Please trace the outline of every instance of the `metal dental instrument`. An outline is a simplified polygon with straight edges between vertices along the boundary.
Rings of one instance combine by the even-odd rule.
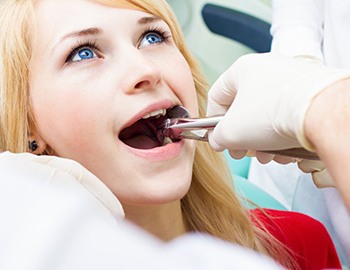
[[[189,118],[189,113],[183,106],[177,106],[168,112],[169,118],[164,121],[160,126],[158,130],[158,136],[168,137],[173,140],[185,139],[189,139],[203,141],[208,141],[208,130],[213,129],[220,120],[224,117],[223,115],[203,118]],[[285,156],[313,160],[320,160],[316,153],[310,152],[303,148],[290,148],[292,149],[287,149],[268,151],[259,151],[262,152]]]

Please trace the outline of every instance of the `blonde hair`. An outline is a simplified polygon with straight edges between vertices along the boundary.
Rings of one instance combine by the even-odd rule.
[[[255,250],[262,253],[270,255],[286,266],[292,265],[286,249],[279,245],[275,239],[265,230],[253,225],[250,218],[233,190],[231,175],[222,155],[211,150],[208,143],[198,143],[194,160],[192,181],[189,191],[181,201],[183,213],[188,231],[194,231],[207,233],[220,238]],[[0,76],[0,151],[27,152],[27,142],[29,131],[29,127],[34,125],[30,109],[28,89],[29,71],[28,67],[31,55],[30,24],[33,20],[33,0],[24,1],[15,0],[11,1],[5,1],[1,4],[0,23],[0,53],[1,57]],[[186,59],[190,67],[197,92],[199,107],[199,114],[204,117],[206,106],[206,94],[207,84],[199,66],[186,47],[184,38],[175,16],[165,0],[94,0],[107,5],[137,9],[161,17],[170,27],[175,44]]]
[[[32,13],[33,4],[27,1],[2,1],[1,5],[0,22],[0,55],[1,59],[0,72],[0,151],[24,152],[27,151],[27,142],[29,127],[29,123],[28,119],[29,113],[28,95],[29,83],[29,72],[28,65],[31,57],[29,20]]]

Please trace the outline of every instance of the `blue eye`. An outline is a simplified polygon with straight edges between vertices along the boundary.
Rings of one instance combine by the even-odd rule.
[[[142,39],[139,47],[141,48],[154,44],[158,43],[162,43],[164,41],[164,37],[160,34],[153,32],[146,34]]]
[[[170,37],[170,35],[168,31],[166,31],[156,28],[157,29],[152,29],[146,30],[142,37],[139,47],[140,48],[146,47],[154,44],[159,43],[167,42]]]
[[[96,58],[101,58],[100,49],[98,45],[94,42],[89,41],[85,42],[78,41],[76,45],[71,49],[71,51],[65,61],[67,63],[74,63],[79,62],[84,60],[88,60]]]
[[[159,42],[161,42],[163,39],[156,34],[153,33],[151,34],[146,35],[145,39],[151,44]]]
[[[71,55],[71,61],[74,62],[85,60],[91,59],[97,57],[97,55],[89,48],[85,48],[87,47],[79,49]]]

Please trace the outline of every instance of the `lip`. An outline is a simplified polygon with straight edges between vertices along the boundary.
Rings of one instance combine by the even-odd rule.
[[[164,100],[152,104],[146,107],[141,110],[128,121],[120,128],[120,131],[130,126],[139,120],[148,113],[161,109],[168,109],[173,107],[177,105],[172,101],[168,100]]]
[[[168,144],[167,145],[154,148],[150,149],[139,149],[133,148],[125,144],[124,145],[130,153],[140,158],[155,162],[156,161],[164,161],[169,160],[178,156],[181,152],[184,146],[185,142],[185,140],[181,140],[181,141]]]

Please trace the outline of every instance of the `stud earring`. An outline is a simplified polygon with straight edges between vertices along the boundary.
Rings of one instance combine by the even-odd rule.
[[[33,153],[38,147],[38,145],[36,141],[34,140],[32,141],[28,141],[28,145],[29,151],[30,149]]]

